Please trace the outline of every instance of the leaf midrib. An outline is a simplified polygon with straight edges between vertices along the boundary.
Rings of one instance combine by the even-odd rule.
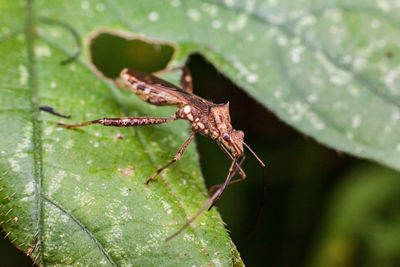
[[[28,0],[26,4],[25,32],[25,36],[27,44],[27,55],[28,59],[27,63],[28,69],[28,83],[31,90],[32,125],[33,129],[32,133],[34,178],[36,183],[35,192],[36,207],[35,214],[35,231],[32,242],[33,247],[32,255],[36,254],[35,258],[32,259],[39,265],[43,265],[42,250],[42,226],[43,226],[41,193],[42,191],[42,160],[39,118],[38,89],[36,70],[36,61],[34,48],[35,30],[34,19],[33,0]]]

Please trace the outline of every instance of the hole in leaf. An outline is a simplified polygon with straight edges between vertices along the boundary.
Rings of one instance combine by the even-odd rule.
[[[123,68],[129,68],[149,73],[164,69],[165,69],[168,64],[174,55],[175,49],[171,44],[148,41],[138,37],[118,34],[119,33],[105,32],[97,32],[90,40],[89,50],[91,61],[96,69],[103,75],[108,78],[114,79],[118,77],[120,72]]]

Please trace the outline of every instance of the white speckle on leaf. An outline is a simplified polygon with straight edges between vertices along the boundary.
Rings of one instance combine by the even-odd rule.
[[[313,103],[317,101],[318,99],[318,95],[315,93],[310,94],[307,98],[307,101],[311,103]]]
[[[393,108],[392,113],[392,117],[391,117],[393,121],[396,121],[400,119],[400,112],[398,108]]]
[[[171,205],[164,200],[161,200],[161,203],[164,209],[165,211],[166,209],[167,214],[171,214],[172,212]]]
[[[353,140],[354,138],[354,134],[352,132],[348,132],[347,131],[346,136],[349,140]]]
[[[344,110],[348,109],[348,107],[347,103],[344,103],[340,101],[336,101],[333,106],[335,110],[336,109],[344,109]]]
[[[95,142],[93,146],[96,148],[99,147],[99,143],[97,142]]]
[[[323,130],[325,127],[325,126],[324,122],[321,121],[316,114],[312,113],[307,113],[307,117],[314,128],[319,131]]]
[[[351,74],[348,72],[341,70],[337,69],[330,61],[321,51],[316,51],[315,54],[321,66],[330,74],[330,79],[329,77],[330,82],[334,84],[339,86],[344,85],[350,82],[352,78]]]
[[[189,9],[187,12],[187,16],[193,21],[199,21],[201,19],[201,15],[199,11],[195,9]]]
[[[357,115],[358,116],[354,116],[352,119],[352,127],[356,129],[357,128],[360,126],[362,119],[361,117]]]
[[[398,67],[388,72],[384,79],[385,83],[389,89],[391,93],[396,95],[400,94],[399,89],[400,91],[399,83],[400,85],[400,67]]]
[[[80,207],[89,206],[93,205],[95,203],[95,199],[94,196],[93,196],[87,192],[82,191],[80,187],[76,186],[75,189],[75,194],[73,197],[73,199],[77,201],[79,203]]]
[[[213,28],[216,29],[220,29],[222,26],[222,24],[220,20],[213,20],[212,25]]]
[[[89,3],[86,1],[82,1],[81,4],[81,8],[84,10],[86,10],[90,8]]]
[[[377,3],[377,4],[380,9],[384,12],[389,12],[392,8],[392,4],[387,0],[380,0],[375,2]]]
[[[8,161],[11,166],[11,170],[14,172],[18,172],[22,169],[21,168],[18,161],[16,159],[12,158],[11,157]]]
[[[228,30],[232,32],[237,31],[243,28],[247,23],[248,18],[247,14],[243,13],[238,16],[236,21],[232,21],[228,23]]]
[[[275,99],[276,98],[280,98],[282,95],[281,91],[277,90],[274,92]]]
[[[180,6],[181,3],[180,0],[171,0],[171,4],[173,7],[177,7]]]
[[[43,151],[45,151],[47,153],[51,153],[55,152],[53,145],[54,144],[49,143],[45,143],[44,145],[43,143]]]
[[[56,86],[56,81],[55,83],[54,81],[50,83],[50,88],[55,88]]]
[[[100,12],[104,11],[104,4],[100,3],[97,3],[95,8],[96,8],[97,11]]]
[[[298,23],[297,26],[297,27],[301,27],[302,29],[302,27],[315,24],[316,20],[315,16],[311,15],[306,15],[302,17],[301,18]]]
[[[291,117],[290,117],[292,121],[300,121],[303,117],[304,115],[307,111],[309,107],[307,104],[302,103],[298,101],[296,101],[292,106],[291,104],[288,108],[288,111]]]
[[[249,32],[246,36],[246,41],[249,42],[254,42],[255,40],[255,35],[254,34],[250,32],[250,34]]]
[[[150,21],[154,22],[158,20],[159,16],[159,14],[157,12],[153,11],[149,13],[148,18]]]
[[[24,193],[27,195],[32,195],[32,194],[35,190],[35,183],[32,181],[31,181],[25,185],[24,189]]]
[[[129,192],[129,189],[127,187],[123,187],[119,190],[121,191],[121,195],[124,196],[128,196]]]
[[[213,266],[224,266],[220,261],[219,259],[213,259],[212,262],[213,262]]]
[[[60,170],[50,181],[50,184],[48,188],[48,192],[49,196],[50,196],[56,192],[60,187],[61,182],[67,174],[66,173],[64,170]]]
[[[71,174],[71,176],[76,177],[74,178],[78,181],[82,180],[81,179],[80,175],[75,174]]]
[[[333,21],[331,22],[339,22],[343,21],[342,15],[342,11],[338,8],[332,8],[325,10],[323,14],[325,17],[331,20]]]
[[[379,20],[375,19],[374,18],[371,22],[371,27],[374,29],[376,29],[380,27],[381,26],[381,22]]]
[[[183,237],[184,240],[190,241],[194,241],[195,239],[194,235],[190,233],[189,235],[189,233],[185,233]]]
[[[278,45],[282,46],[286,46],[288,42],[287,37],[283,35],[280,35],[277,37],[277,41]]]
[[[21,85],[25,85],[27,83],[28,77],[28,73],[27,68],[23,65],[19,65],[18,68],[20,74],[19,79],[19,81]]]
[[[329,81],[334,84],[339,86],[347,84],[350,80],[350,75],[348,75],[343,72],[343,75],[337,74],[331,75]]]
[[[237,1],[233,0],[226,0],[224,1],[227,6],[232,7],[235,3]]]
[[[348,90],[351,95],[355,96],[359,96],[360,92],[359,88],[356,87],[352,85],[350,85],[349,87],[348,85]]]
[[[246,78],[249,83],[254,83],[259,80],[257,79],[259,78],[257,74],[253,73],[249,73]]]
[[[71,149],[74,145],[74,141],[71,139],[67,140],[64,144],[63,147],[68,150],[69,149]]]
[[[245,1],[245,11],[248,13],[253,13],[253,12],[255,8],[255,0],[249,0]]]
[[[88,160],[87,163],[88,165],[92,164],[92,160]]]
[[[254,71],[258,69],[258,64],[254,62],[250,64],[249,68]]]
[[[36,56],[40,57],[44,56],[48,57],[51,56],[51,52],[48,46],[43,45],[41,46],[36,46],[35,48],[35,52]]]
[[[302,46],[297,46],[299,47],[295,47],[290,50],[290,54],[291,60],[295,63],[299,63],[301,58],[301,55],[304,51],[304,47]]]
[[[353,66],[354,70],[358,71],[362,69],[362,68],[366,66],[367,62],[367,60],[365,58],[359,57],[357,58],[353,61]]]
[[[213,17],[216,17],[218,14],[218,7],[215,5],[210,4],[206,3],[205,2],[202,6],[203,11]]]
[[[399,143],[396,147],[396,149],[399,153],[400,151],[400,145]]]

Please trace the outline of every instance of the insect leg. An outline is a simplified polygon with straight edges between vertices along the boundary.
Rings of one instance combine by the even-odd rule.
[[[218,142],[217,143],[225,154],[226,156],[232,160],[234,159],[232,155],[230,153],[225,147],[225,146]],[[242,176],[246,176],[246,175],[242,169],[237,165],[239,164],[236,164],[240,175]],[[243,158],[244,158],[245,158],[245,155],[243,155]],[[241,161],[245,160],[243,159],[241,159],[243,160]]]
[[[195,132],[192,132],[190,136],[185,142],[171,161],[162,167],[157,170],[145,183],[146,184],[148,184],[155,179],[158,174],[159,174],[165,169],[175,162],[179,160],[187,147],[193,139],[195,135]]]
[[[195,215],[183,226],[176,232],[167,238],[165,241],[169,241],[170,240],[178,235],[190,225],[203,211],[207,209],[208,206],[215,202],[215,201],[222,193],[224,189],[224,188],[220,187],[214,194],[214,195],[209,198],[209,199]],[[236,160],[234,160],[231,165],[230,170],[227,177],[225,184],[228,184],[233,176],[232,173],[231,168],[232,170],[236,162]]]
[[[132,117],[110,118],[106,118],[90,121],[85,122],[77,124],[65,124],[59,121],[58,125],[68,128],[76,128],[86,126],[92,124],[101,124],[105,126],[124,127],[139,126],[159,124],[171,122],[177,119],[175,114],[169,118],[165,118],[143,117]]]
[[[235,167],[237,163],[237,159],[233,159],[232,162],[232,163],[229,169],[228,176],[226,180],[222,186],[221,186],[217,192],[219,192],[219,194],[217,195],[212,203],[208,209],[208,211],[212,209],[213,206],[217,203],[227,186],[230,182],[235,173],[233,168]]]
[[[241,163],[236,164],[236,168],[232,176],[233,177],[239,170],[240,178],[230,181],[228,185],[234,184],[245,180],[247,176],[246,177],[246,173],[241,169],[241,166],[245,159],[245,156],[243,156],[243,157],[240,162]],[[220,185],[215,185],[210,187],[208,191],[210,197],[212,195],[214,191],[223,186],[223,184],[218,184]]]
[[[238,172],[241,177],[237,179],[230,182],[229,185],[240,182],[246,179],[247,175],[246,174],[241,167],[241,166],[245,159],[246,158],[244,154],[240,162],[241,163],[236,163],[236,168],[233,174],[233,176]],[[234,158],[233,157],[230,153],[222,144],[218,143],[218,144],[221,148],[227,157],[231,159],[233,161]],[[219,188],[224,184],[219,184],[221,185],[215,185],[210,187],[208,192],[209,192],[210,197],[214,191],[218,188]]]

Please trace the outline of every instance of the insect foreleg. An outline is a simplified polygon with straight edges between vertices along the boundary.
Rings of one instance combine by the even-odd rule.
[[[219,194],[217,195],[212,203],[208,209],[208,211],[212,209],[213,206],[217,203],[227,186],[230,182],[235,173],[234,167],[235,167],[237,163],[237,159],[234,159],[229,169],[228,175],[226,180],[218,190]]]
[[[218,142],[217,144],[220,146],[222,150],[228,158],[232,161],[234,159],[230,152],[225,148],[225,146]],[[240,166],[237,166],[237,171],[239,171],[239,173],[243,178],[243,176],[246,177],[246,175],[243,170],[242,170]],[[242,161],[244,160],[245,156],[244,154],[243,157]],[[236,165],[238,165],[237,163]]]
[[[236,164],[236,168],[232,176],[232,177],[239,171],[240,178],[239,178],[235,180],[230,181],[228,185],[234,184],[245,180],[247,176],[246,177],[246,173],[241,169],[241,166],[245,159],[245,156],[243,156],[243,157],[240,162],[241,163]],[[223,186],[223,184],[218,184],[220,185],[215,185],[210,187],[208,191],[210,197],[212,195],[214,191]]]
[[[179,160],[187,147],[193,139],[195,135],[195,132],[192,132],[190,136],[185,142],[171,161],[156,171],[145,183],[146,184],[148,184],[155,179],[155,177],[159,174],[165,169],[175,162]]]
[[[93,124],[101,124],[105,126],[124,127],[140,126],[149,125],[159,124],[171,122],[177,119],[175,114],[169,118],[165,118],[143,117],[132,117],[110,118],[106,118],[90,121],[85,122],[78,124],[65,124],[61,122],[57,124],[67,128],[76,128],[85,126]]]

